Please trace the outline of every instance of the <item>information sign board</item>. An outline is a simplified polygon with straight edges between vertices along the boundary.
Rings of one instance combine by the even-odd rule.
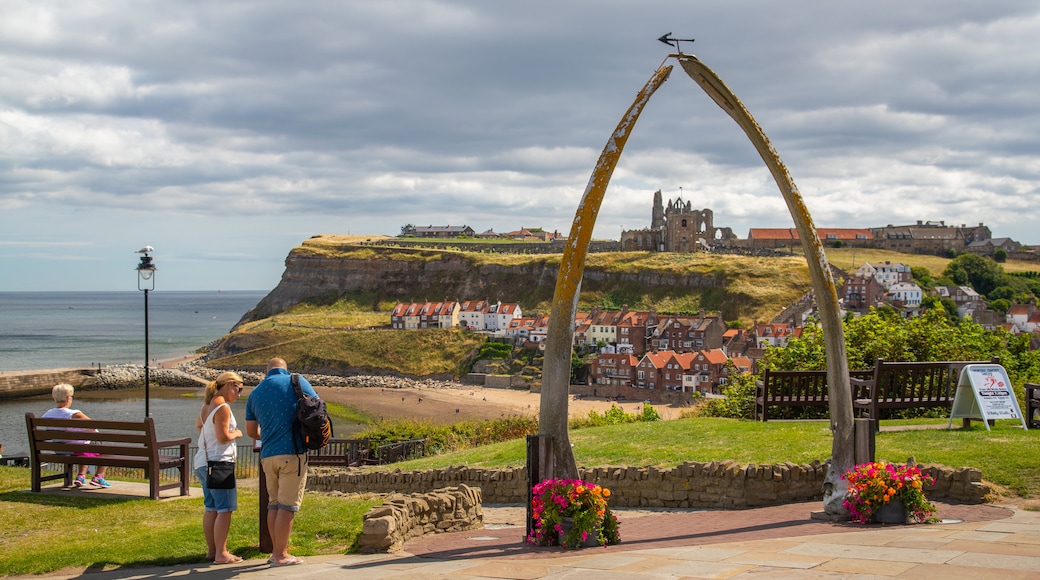
[[[965,418],[982,420],[987,429],[990,430],[989,419],[1017,419],[1022,422],[1023,428],[1027,427],[1009,378],[1003,366],[996,364],[974,364],[963,367],[958,383],[951,412],[949,428],[955,418]]]

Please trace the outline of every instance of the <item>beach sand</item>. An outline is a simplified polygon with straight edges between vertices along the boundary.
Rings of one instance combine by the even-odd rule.
[[[523,390],[474,387],[448,388],[407,388],[397,389],[334,387],[317,387],[316,392],[327,401],[351,406],[378,417],[384,417],[426,419],[437,422],[452,422],[458,419],[491,419],[513,415],[529,415],[537,417],[541,395]],[[568,413],[570,417],[585,416],[592,410],[602,413],[610,409],[613,403],[601,398],[583,398],[575,401],[572,396],[568,402]],[[655,408],[664,420],[679,418],[681,408],[655,404]],[[624,401],[620,405],[625,412],[630,414],[642,412],[642,402]]]
[[[349,387],[316,387],[316,393],[326,401],[352,407],[379,418],[402,418],[423,419],[441,423],[449,423],[458,420],[491,419],[514,415],[529,415],[537,417],[542,395],[525,390],[490,388],[460,385],[456,388],[409,388]],[[604,398],[583,398],[578,400],[568,397],[568,417],[587,416],[590,411],[604,413],[614,404]],[[663,405],[653,405],[663,420],[678,419],[682,408]],[[158,368],[173,368],[202,356],[191,355],[174,359],[159,361]],[[619,404],[626,413],[637,414],[642,412],[642,403],[638,401],[624,401]]]

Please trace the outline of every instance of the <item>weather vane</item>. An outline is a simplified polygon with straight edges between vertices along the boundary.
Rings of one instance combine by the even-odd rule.
[[[671,32],[661,36],[658,40],[663,43],[667,44],[674,47],[681,55],[683,53],[679,44],[681,42],[694,42],[696,39],[679,39],[671,37]]]

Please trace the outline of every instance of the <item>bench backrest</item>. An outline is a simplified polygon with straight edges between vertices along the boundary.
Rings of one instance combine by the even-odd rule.
[[[26,413],[26,420],[30,446],[34,455],[40,452],[62,454],[67,454],[84,451],[86,447],[95,448],[103,445],[104,454],[152,457],[156,442],[154,419],[149,417],[142,421],[123,421],[68,419],[54,419],[37,417],[32,413]],[[80,440],[90,440],[88,444],[77,442]],[[99,452],[96,448],[90,450]]]
[[[876,401],[891,401],[908,403],[937,401],[951,402],[962,370],[968,364],[999,364],[998,356],[990,361],[936,361],[914,362],[892,362],[879,359],[875,362],[872,390],[867,397]]]
[[[765,396],[770,399],[774,399],[798,401],[827,401],[827,370],[807,370],[781,371],[766,369],[763,382],[766,391]],[[870,378],[873,374],[873,370],[854,370],[849,372],[851,378]],[[857,398],[854,386],[853,399]]]

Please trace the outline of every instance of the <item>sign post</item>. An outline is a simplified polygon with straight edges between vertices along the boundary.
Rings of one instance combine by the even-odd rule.
[[[1025,419],[1020,409],[1010,380],[1003,366],[996,364],[973,364],[964,366],[959,379],[952,407],[948,429],[952,426],[954,418],[979,419],[990,430],[989,421],[995,419],[1019,419],[1024,429],[1028,429]]]

